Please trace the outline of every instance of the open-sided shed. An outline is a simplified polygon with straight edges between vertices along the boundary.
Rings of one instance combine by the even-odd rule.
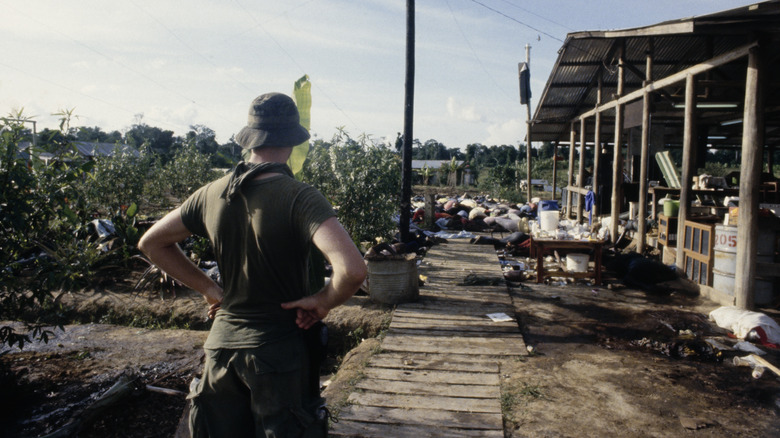
[[[645,243],[648,191],[648,172],[652,158],[651,151],[681,146],[684,153],[680,181],[680,217],[685,218],[691,205],[693,176],[708,147],[719,148],[737,147],[741,151],[739,223],[734,296],[739,307],[753,307],[753,282],[757,272],[758,210],[761,172],[765,164],[771,173],[773,151],[780,140],[780,83],[777,79],[780,68],[780,1],[772,0],[712,14],[669,21],[639,28],[609,31],[589,31],[570,33],[562,46],[530,125],[531,140],[570,144],[567,214],[572,215],[572,196],[579,197],[577,217],[581,219],[582,197],[586,194],[584,160],[580,158],[578,173],[573,169],[575,147],[584,158],[588,144],[593,158],[592,185],[595,194],[611,200],[611,237],[617,235],[621,205],[620,196],[626,159],[638,161],[638,214],[637,247],[642,252]],[[636,155],[629,152],[627,130],[632,127],[642,127]],[[610,193],[598,193],[600,175],[611,175]],[[599,171],[605,160],[610,160],[611,173]],[[683,223],[681,219],[677,235],[683,235]],[[678,260],[682,259],[681,244],[678,248]]]

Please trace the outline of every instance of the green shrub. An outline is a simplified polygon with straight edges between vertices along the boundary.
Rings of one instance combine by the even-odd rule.
[[[312,144],[303,172],[303,180],[311,184],[320,190],[337,210],[339,220],[356,243],[363,241],[372,241],[376,238],[390,238],[397,227],[392,217],[398,212],[400,193],[400,158],[388,147],[373,145],[365,135],[356,140],[352,138],[344,130],[339,130],[330,143],[319,141]]]

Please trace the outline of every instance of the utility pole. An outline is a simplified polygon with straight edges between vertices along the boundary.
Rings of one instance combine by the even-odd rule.
[[[527,202],[530,202],[532,196],[531,173],[531,147],[532,143],[531,134],[531,103],[530,74],[530,53],[531,45],[525,44],[526,58],[526,63],[519,63],[520,96],[521,100],[521,104],[525,104],[527,108],[527,134],[526,138],[527,142],[526,147],[527,169]],[[518,174],[519,172],[519,155],[518,157]],[[518,176],[518,185],[519,183],[519,174]]]
[[[399,227],[401,242],[408,242],[410,238],[409,226],[411,217],[411,163],[413,139],[414,80],[415,64],[415,0],[407,0],[406,55],[405,85],[404,126],[402,162],[402,194],[401,194]]]

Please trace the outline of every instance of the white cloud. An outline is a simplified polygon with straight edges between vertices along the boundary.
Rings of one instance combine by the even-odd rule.
[[[486,145],[516,145],[520,142],[524,142],[526,127],[525,121],[519,118],[515,118],[499,123],[492,124],[487,127],[488,135],[487,139],[482,143]]]
[[[467,106],[463,106],[453,97],[451,96],[447,98],[447,114],[450,116],[462,121],[471,122],[481,122],[484,118],[473,105]]]

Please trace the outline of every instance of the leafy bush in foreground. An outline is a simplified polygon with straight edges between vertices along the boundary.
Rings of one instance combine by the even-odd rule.
[[[320,141],[312,144],[303,172],[303,180],[318,188],[336,208],[339,220],[356,243],[390,237],[396,228],[393,217],[398,212],[400,193],[400,159],[390,148],[372,144],[366,136],[354,140],[345,131],[339,130],[330,143]]]

